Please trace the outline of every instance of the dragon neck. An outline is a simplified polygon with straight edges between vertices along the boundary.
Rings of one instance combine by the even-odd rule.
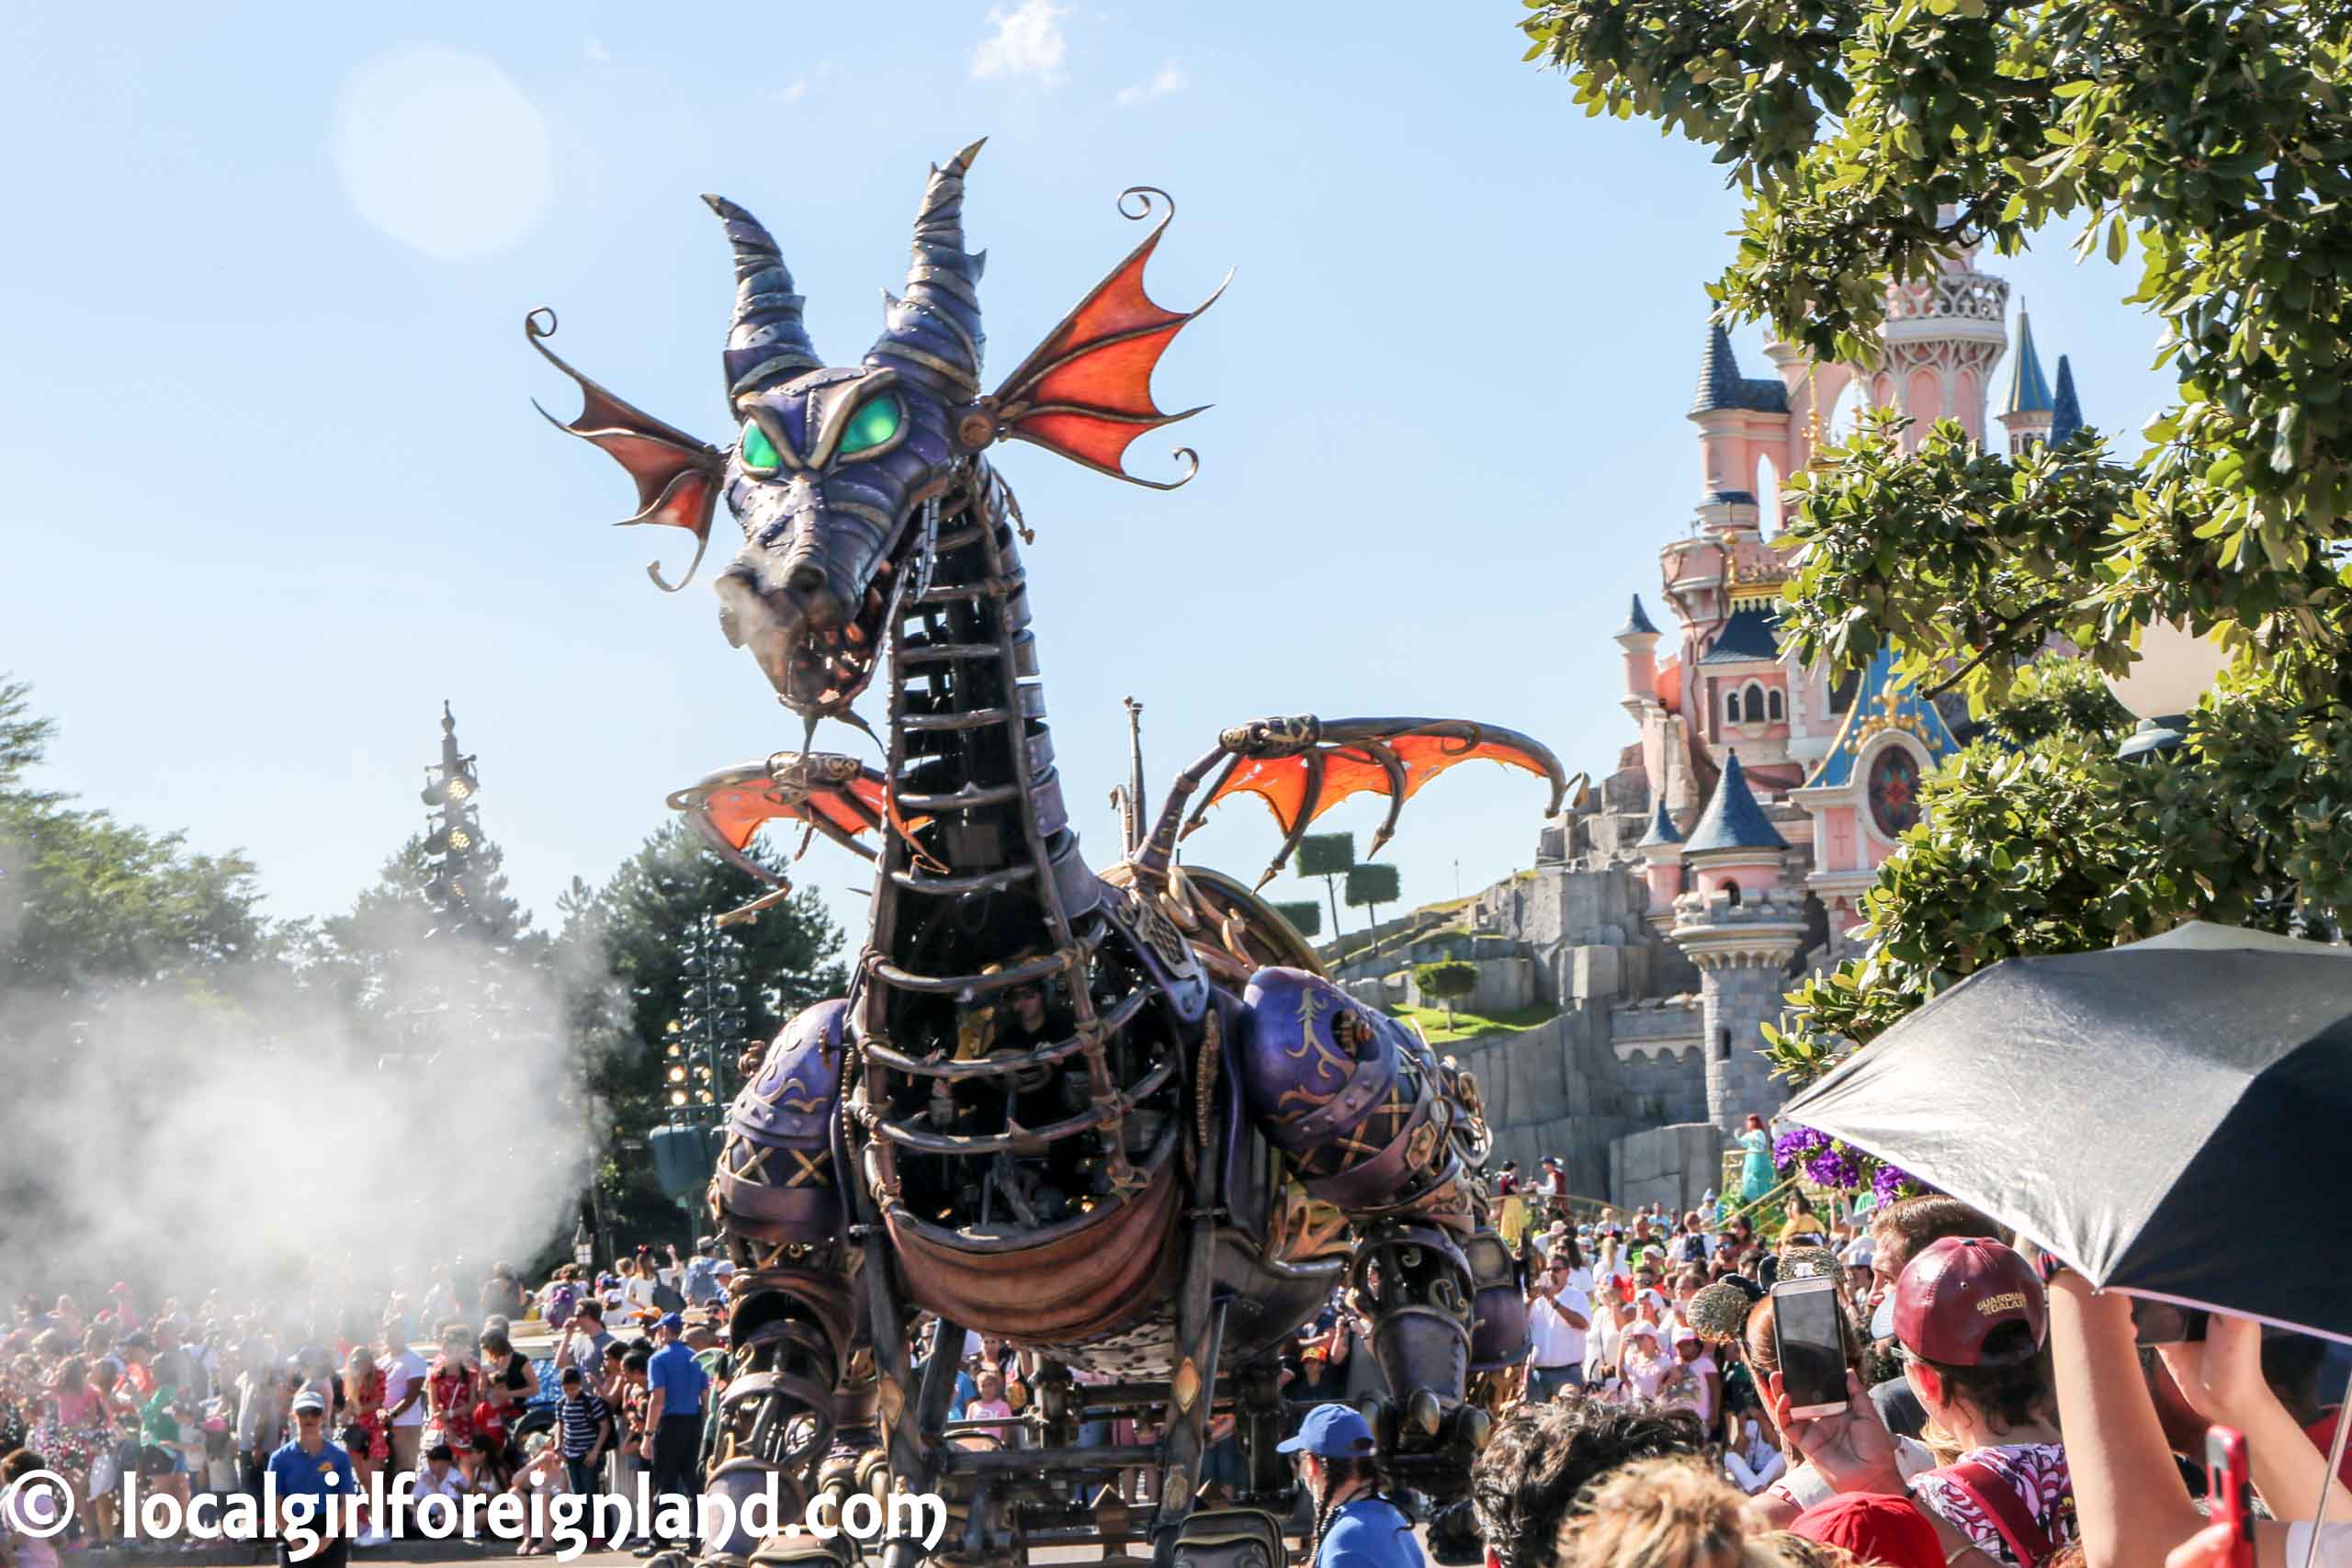
[[[890,657],[888,750],[899,816],[910,825],[922,821],[920,853],[899,839],[884,856],[876,886],[868,949],[906,968],[940,973],[945,926],[956,926],[955,969],[969,972],[1032,949],[1067,945],[1070,926],[1092,909],[1100,894],[1068,821],[1051,744],[1010,495],[984,463],[976,462],[967,484],[949,492],[937,508],[935,547],[917,542],[899,570],[907,572]]]

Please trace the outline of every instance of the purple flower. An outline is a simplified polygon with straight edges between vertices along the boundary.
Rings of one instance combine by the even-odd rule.
[[[1819,1185],[1842,1190],[1859,1187],[1863,1177],[1856,1152],[1841,1142],[1825,1140],[1826,1146],[1813,1154],[1805,1163],[1806,1174]]]
[[[1908,1173],[1891,1164],[1881,1164],[1871,1184],[1876,1204],[1883,1205],[1902,1198],[1915,1195],[1921,1190],[1921,1184]]]
[[[1810,1168],[1810,1162],[1830,1145],[1831,1140],[1816,1130],[1804,1127],[1792,1127],[1781,1134],[1774,1145],[1773,1156],[1776,1169],[1785,1175],[1801,1166]]]

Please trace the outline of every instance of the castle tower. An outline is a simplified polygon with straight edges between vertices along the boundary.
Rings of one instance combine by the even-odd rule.
[[[1663,795],[1657,800],[1648,832],[1635,846],[1644,860],[1648,898],[1647,922],[1661,934],[1667,934],[1676,919],[1675,906],[1683,889],[1682,835],[1678,831]]]
[[[1779,1017],[1792,964],[1804,942],[1803,892],[1784,878],[1786,842],[1765,817],[1747,784],[1736,750],[1727,753],[1715,792],[1680,850],[1692,886],[1675,900],[1671,937],[1701,972],[1708,1118],[1726,1134],[1735,1134],[1747,1112],[1770,1113],[1785,1097],[1761,1055],[1760,1026]]]
[[[2009,287],[2006,280],[1973,270],[1973,245],[1949,252],[1937,270],[1924,277],[1889,288],[1882,360],[1872,382],[1873,403],[1893,404],[1914,421],[1905,439],[1914,446],[1936,419],[1953,417],[1981,446],[1984,440],[1987,382],[1993,368],[2007,347],[2006,315]]]
[[[1646,614],[1637,592],[1632,599],[1628,621],[1614,637],[1623,654],[1625,690],[1622,704],[1638,726],[1647,712],[1657,706],[1656,648],[1660,634]]]
[[[2018,339],[2007,390],[1999,418],[2007,432],[2009,455],[2020,456],[2035,445],[2050,441],[2052,425],[2053,397],[2044,377],[2032,335],[2029,313],[2019,306]]]

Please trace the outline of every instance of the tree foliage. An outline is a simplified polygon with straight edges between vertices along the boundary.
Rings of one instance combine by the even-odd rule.
[[[1461,960],[1440,960],[1416,965],[1413,972],[1417,988],[1422,995],[1437,998],[1444,1004],[1450,1022],[1453,1015],[1454,1002],[1476,992],[1479,976],[1477,966],[1471,962]]]
[[[2018,459],[1979,451],[1948,423],[1904,454],[1895,421],[1877,421],[1793,478],[1783,634],[1799,655],[1852,671],[1883,647],[1923,685],[1958,684],[1992,733],[1928,783],[1925,813],[1866,899],[1865,955],[1803,988],[1770,1047],[1782,1071],[1801,1080],[1971,969],[2010,954],[2099,947],[2197,918],[2330,933],[2352,897],[2352,426],[2344,416],[2352,243],[2352,8],[2265,0],[2224,6],[2199,0],[1537,0],[1524,24],[1534,57],[1566,70],[1589,113],[1648,118],[1710,147],[1748,199],[1736,259],[1712,290],[1726,317],[1760,320],[1822,359],[1871,364],[1891,283],[1926,278],[1960,245],[2015,254],[2049,225],[2072,226],[2078,252],[2139,265],[2125,299],[2152,314],[2178,395],[2126,451],[2090,433]],[[2237,654],[2172,759],[2120,764],[2086,677],[2128,669],[2143,626],[2180,619]],[[2041,661],[2055,649],[2077,671],[2052,678]]]
[[[242,854],[192,852],[179,833],[160,833],[121,822],[107,812],[80,807],[69,795],[29,788],[25,776],[43,760],[54,721],[32,716],[27,685],[0,679],[0,1034],[14,1033],[105,984],[181,984],[201,991],[221,967],[277,957],[287,933],[262,916],[254,865]]]
[[[663,1049],[669,1024],[687,1008],[690,979],[683,963],[684,938],[700,919],[747,905],[771,889],[709,852],[682,824],[673,821],[656,832],[598,888],[577,881],[560,905],[564,921],[560,942],[567,972],[611,978],[611,987],[574,987],[572,1029],[581,1042],[587,1084],[597,1103],[604,1154],[599,1181],[610,1204],[648,1226],[662,1217],[673,1228],[675,1211],[653,1186],[650,1155],[634,1147],[667,1112]],[[755,1045],[768,1041],[801,1009],[845,989],[842,933],[813,892],[801,891],[734,929],[743,946],[745,1039]],[[768,854],[756,841],[750,852],[757,859]]]

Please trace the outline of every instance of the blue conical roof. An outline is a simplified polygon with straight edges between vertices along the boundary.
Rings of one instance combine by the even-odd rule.
[[[1616,636],[1621,637],[1631,635],[1657,635],[1657,630],[1647,615],[1639,595],[1635,593],[1632,598],[1628,621]]]
[[[1778,378],[1747,378],[1742,376],[1725,329],[1719,323],[1711,323],[1698,383],[1690,412],[1695,414],[1725,408],[1784,413],[1788,412],[1786,388]]]
[[[1683,838],[1676,829],[1671,816],[1661,795],[1648,831],[1635,848],[1646,848],[1680,843]]]
[[[1735,750],[1727,753],[1719,784],[1685,845],[1685,854],[1736,849],[1786,849],[1786,842],[1765,817],[1746,781]]]
[[[2057,383],[2052,427],[2047,440],[2053,446],[2062,443],[2082,427],[2084,423],[2068,358],[2063,355],[2058,359]]]
[[[2037,355],[2028,313],[2021,308],[2018,314],[2018,335],[2008,391],[2001,412],[2011,413],[2049,412],[2052,407],[2052,395]]]

